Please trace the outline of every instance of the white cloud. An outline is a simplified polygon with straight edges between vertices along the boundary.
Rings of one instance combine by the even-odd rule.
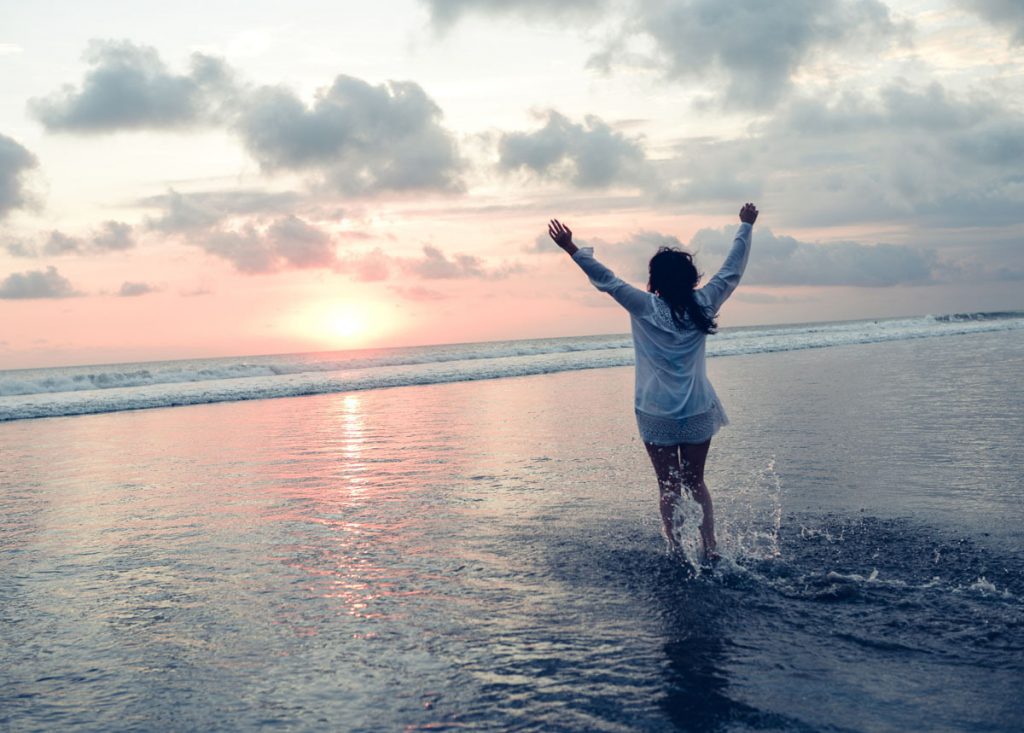
[[[453,135],[441,125],[441,110],[419,85],[408,81],[394,81],[375,86],[354,77],[340,75],[329,88],[320,90],[311,106],[305,105],[290,88],[262,87],[248,93],[236,126],[245,146],[265,171],[293,170],[314,173],[324,186],[347,193],[435,189],[443,191],[461,190],[459,175],[463,166]]]
[[[118,130],[175,128],[214,121],[219,105],[231,97],[233,86],[229,70],[222,60],[200,54],[193,54],[188,74],[175,74],[169,71],[154,47],[135,45],[129,41],[92,41],[84,56],[90,68],[79,86],[67,85],[46,97],[29,100],[29,109],[49,131],[100,133]]]

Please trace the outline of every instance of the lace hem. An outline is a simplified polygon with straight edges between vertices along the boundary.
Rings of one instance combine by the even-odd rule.
[[[637,411],[636,416],[639,431],[644,442],[656,445],[698,444],[707,441],[729,422],[721,405],[716,401],[708,411],[700,414],[680,419],[651,416]]]

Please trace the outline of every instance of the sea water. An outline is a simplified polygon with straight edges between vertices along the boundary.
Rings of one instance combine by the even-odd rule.
[[[8,421],[0,426],[0,726],[10,730],[539,730],[1018,731],[1024,727],[1024,548],[1023,331],[1014,317],[923,321],[919,333],[946,337],[880,339],[873,323],[802,327],[819,348],[738,353],[709,361],[709,373],[733,420],[713,442],[706,477],[715,502],[723,567],[698,575],[663,551],[654,477],[631,420],[632,370],[626,366],[233,402]],[[188,382],[169,382],[92,391],[181,389]],[[104,368],[61,370],[67,376],[138,371]],[[560,355],[545,341],[546,352],[493,359],[549,359]],[[267,357],[273,364],[330,360],[320,357]],[[457,347],[459,356],[517,345]],[[155,376],[183,366],[170,363],[143,367]],[[53,392],[53,415],[71,391]],[[43,370],[14,379],[54,378]]]
[[[22,370],[0,370],[0,421],[6,420],[82,414],[227,401],[274,398],[424,384],[455,382],[626,365],[633,363],[632,343],[628,336],[616,335],[476,343],[374,350],[188,360]],[[1024,328],[1024,312],[993,312],[864,321],[725,329],[707,344],[708,357],[797,350],[849,344],[874,343]]]

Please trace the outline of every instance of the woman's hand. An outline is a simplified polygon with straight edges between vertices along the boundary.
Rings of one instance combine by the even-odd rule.
[[[549,221],[549,235],[555,243],[569,254],[573,255],[579,250],[572,241],[572,231],[556,219]]]
[[[741,209],[739,215],[741,222],[753,225],[757,218],[759,213],[756,207],[753,203],[746,203]]]

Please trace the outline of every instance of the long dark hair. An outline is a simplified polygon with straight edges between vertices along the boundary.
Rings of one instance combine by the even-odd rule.
[[[669,304],[674,324],[680,329],[694,328],[707,334],[713,334],[717,332],[716,314],[708,312],[695,298],[694,291],[701,277],[694,264],[692,255],[684,251],[668,247],[663,247],[650,259],[648,290],[659,295]]]

